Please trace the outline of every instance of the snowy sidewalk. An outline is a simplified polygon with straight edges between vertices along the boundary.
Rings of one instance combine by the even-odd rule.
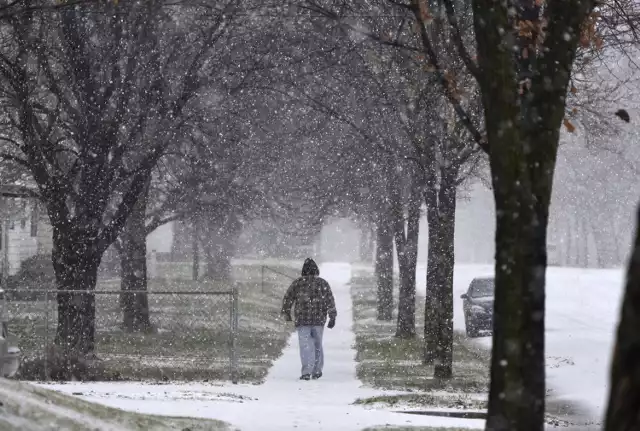
[[[410,415],[352,405],[355,399],[381,395],[381,391],[362,387],[356,376],[356,371],[351,297],[348,283],[351,277],[351,267],[344,264],[326,264],[321,266],[321,274],[332,286],[338,311],[337,323],[335,329],[325,329],[324,338],[325,360],[324,377],[314,381],[299,381],[300,367],[297,334],[293,334],[281,357],[273,365],[263,385],[230,385],[184,384],[154,385],[138,383],[106,383],[46,385],[67,393],[82,392],[85,399],[114,407],[150,414],[212,418],[228,422],[244,431],[283,431],[288,430],[323,431],[361,431],[368,427],[389,425],[482,428],[485,421],[456,419]]]

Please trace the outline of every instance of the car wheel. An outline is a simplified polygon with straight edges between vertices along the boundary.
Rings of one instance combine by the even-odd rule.
[[[465,323],[466,333],[467,337],[471,338],[475,338],[479,336],[479,332],[477,328],[473,325],[473,322],[470,322],[468,318],[465,315]]]

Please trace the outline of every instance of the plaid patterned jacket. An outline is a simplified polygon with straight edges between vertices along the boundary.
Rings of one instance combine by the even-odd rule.
[[[315,276],[304,276],[295,280],[288,289],[284,298],[282,312],[284,316],[290,316],[292,307],[295,303],[295,326],[324,326],[328,315],[330,319],[335,319],[337,315],[334,298],[329,284],[322,278]]]

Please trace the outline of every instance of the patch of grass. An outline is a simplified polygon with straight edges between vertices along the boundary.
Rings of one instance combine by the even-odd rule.
[[[180,418],[138,414],[99,405],[53,391],[18,382],[0,379],[0,431],[14,431],[30,429],[63,429],[71,431],[78,431],[90,429],[120,429],[124,431],[138,431],[149,430],[162,431],[177,430],[224,431],[231,430],[230,425],[220,421],[189,418]]]
[[[446,380],[433,379],[433,365],[423,365],[422,360],[423,345],[420,336],[413,339],[399,339],[390,334],[387,338],[370,339],[367,335],[357,335],[356,340],[358,377],[364,382],[373,386],[388,389],[409,389],[436,390],[470,393],[486,392],[488,385],[488,363],[481,358],[476,352],[468,348],[458,334],[454,338],[454,378]]]
[[[209,280],[195,281],[183,279],[151,279],[149,283],[149,306],[153,331],[146,333],[131,333],[121,330],[122,313],[119,304],[120,280],[102,280],[97,289],[115,292],[96,296],[96,354],[102,362],[104,380],[214,380],[230,378],[231,317],[230,312],[231,297],[227,295],[212,295],[207,292],[229,291],[229,285]],[[239,329],[236,340],[236,352],[238,360],[240,381],[261,382],[272,363],[281,353],[292,330],[280,317],[281,300],[291,281],[275,273],[262,284],[260,266],[244,265],[234,269],[239,288]],[[8,304],[10,320],[9,329],[17,336],[24,359],[20,374],[22,379],[44,379],[45,301],[13,301]],[[49,314],[48,343],[52,342],[55,336],[57,317],[55,301],[49,301]],[[154,291],[182,291],[203,292],[203,295],[158,295]]]
[[[358,399],[354,404],[361,405],[372,405],[381,404],[388,408],[399,407],[413,407],[418,408],[426,406],[436,406],[441,408],[482,410],[486,408],[486,401],[472,396],[463,394],[429,393],[421,393],[417,394],[393,395],[386,395],[362,399]]]
[[[454,377],[448,380],[433,379],[433,366],[422,364],[423,348],[423,339],[418,336],[412,339],[395,338],[395,318],[389,322],[376,320],[375,280],[371,276],[356,278],[352,281],[352,295],[354,306],[354,328],[356,333],[357,367],[358,378],[370,386],[396,390],[422,390],[469,394],[485,393],[488,388],[489,363],[487,354],[473,347],[459,334],[455,334],[453,359]],[[422,327],[424,320],[424,313],[420,306],[416,308],[416,328]],[[445,405],[451,401],[444,400]]]

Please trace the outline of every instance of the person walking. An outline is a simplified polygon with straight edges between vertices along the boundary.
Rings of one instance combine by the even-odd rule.
[[[295,326],[297,330],[299,341],[300,355],[302,367],[300,380],[319,379],[322,375],[324,363],[324,356],[322,343],[324,326],[329,316],[329,321],[327,327],[330,329],[334,327],[337,314],[334,297],[328,282],[319,276],[319,268],[313,259],[307,258],[304,262],[300,277],[291,284],[284,297],[282,310],[282,314],[287,321],[292,321],[291,310],[295,303]]]

